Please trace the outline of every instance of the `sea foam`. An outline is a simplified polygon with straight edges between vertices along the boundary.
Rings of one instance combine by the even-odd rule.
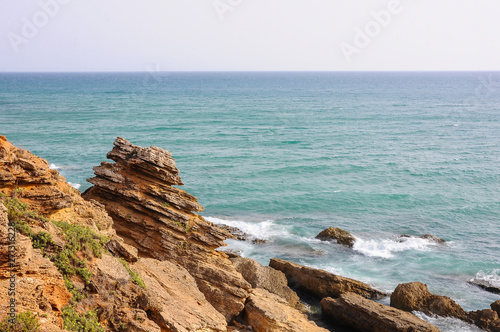
[[[394,253],[410,250],[426,251],[430,249],[430,247],[438,245],[435,242],[420,238],[413,237],[405,238],[398,238],[398,240],[387,239],[379,240],[365,240],[357,237],[353,247],[354,250],[359,252],[363,255],[373,257],[390,258],[394,257]]]
[[[494,287],[499,287],[500,289],[500,269],[493,269],[493,270],[485,272],[486,271],[479,271],[474,278],[469,281],[473,282],[477,282]]]

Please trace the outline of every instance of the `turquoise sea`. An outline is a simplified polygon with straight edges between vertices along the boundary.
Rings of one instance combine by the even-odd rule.
[[[90,186],[85,180],[93,175],[92,167],[103,161],[115,138],[121,136],[140,146],[156,145],[172,152],[188,192],[196,196],[206,209],[202,214],[209,220],[239,227],[250,235],[268,240],[265,245],[227,240],[228,248],[267,265],[270,258],[277,257],[319,268],[367,282],[383,290],[392,291],[400,282],[423,281],[433,293],[450,296],[467,310],[486,309],[500,295],[489,293],[467,283],[472,278],[485,279],[500,285],[500,72],[438,73],[386,73],[382,72],[282,73],[151,73],[24,73],[0,73],[0,132],[15,144],[45,158],[82,192]],[[359,239],[353,249],[313,239],[316,234],[332,225],[352,232]],[[428,318],[446,331],[476,331],[471,327],[451,320]],[[448,240],[445,245],[437,245],[422,239],[396,240],[400,234],[422,235],[426,232]]]

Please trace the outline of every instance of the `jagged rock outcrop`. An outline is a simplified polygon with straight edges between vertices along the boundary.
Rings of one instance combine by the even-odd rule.
[[[376,289],[368,285],[359,281],[339,276],[326,271],[312,268],[280,259],[272,258],[269,265],[273,268],[283,272],[287,278],[290,286],[293,288],[298,288],[310,293],[319,299],[327,297],[339,297],[341,294],[349,292],[355,293],[369,299],[380,299],[389,295]]]
[[[268,266],[264,266],[252,259],[240,257],[229,258],[233,263],[237,271],[241,273],[246,280],[251,284],[253,288],[261,288],[281,297],[287,301],[289,305],[295,308],[301,308],[300,300],[297,294],[287,286],[288,282],[283,272],[279,271]]]
[[[244,317],[247,322],[253,326],[254,331],[259,332],[279,331],[286,332],[301,332],[305,331],[312,332],[326,332],[327,330],[318,326],[313,322],[308,320],[307,316],[296,309],[289,307],[288,302],[282,298],[265,290],[266,289],[257,288],[252,290],[245,307]]]
[[[398,285],[391,295],[391,306],[406,311],[420,311],[432,315],[437,315],[445,317],[452,317],[467,321],[467,312],[463,310],[461,306],[455,303],[450,297],[435,295],[429,292],[427,285],[419,282],[412,282]]]
[[[340,244],[344,245],[348,247],[353,247],[354,244],[356,240],[354,236],[348,232],[339,228],[331,227],[324,230],[317,235],[316,238],[324,241],[331,240],[335,240]]]
[[[322,313],[337,323],[356,331],[389,332],[405,332],[409,331],[418,332],[438,332],[438,328],[407,312],[378,303],[364,298],[356,294],[350,293],[343,293],[338,299],[325,298],[321,301]]]
[[[176,262],[188,270],[195,279],[198,287],[210,303],[230,321],[242,311],[251,286],[236,270],[225,254],[213,250],[224,245],[223,241],[231,235],[193,212],[203,211],[202,206],[198,204],[196,198],[173,186],[183,184],[170,152],[157,147],[144,148],[134,145],[122,138],[116,138],[113,150],[106,155],[116,163],[102,162],[100,166],[94,167],[95,177],[87,180],[94,185],[83,194],[85,199],[98,201],[104,205],[106,210],[113,219],[116,231],[128,244],[137,248],[140,256],[172,261]]]
[[[50,169],[49,163],[45,160],[35,156],[28,151],[17,147],[6,140],[5,136],[0,136],[0,192],[10,197],[15,197],[28,204],[33,209],[49,218],[90,226],[95,230],[107,235],[113,235],[112,220],[107,214],[102,205],[94,201],[86,201],[81,197],[80,192],[67,183],[57,170]]]
[[[6,316],[12,298],[16,298],[15,307],[16,313],[27,311],[36,312],[46,315],[40,321],[42,330],[58,331],[62,328],[61,309],[68,304],[71,296],[67,290],[62,276],[49,259],[42,256],[40,250],[34,249],[29,238],[17,232],[15,234],[9,224],[7,209],[0,201],[0,320]]]
[[[491,309],[495,311],[500,317],[500,300],[498,300],[494,302],[491,305]]]

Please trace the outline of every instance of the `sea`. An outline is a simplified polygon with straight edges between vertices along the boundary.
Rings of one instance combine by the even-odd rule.
[[[120,136],[140,146],[158,146],[172,152],[184,183],[183,189],[196,196],[205,209],[202,214],[208,221],[238,227],[252,238],[264,239],[265,243],[228,240],[225,249],[255,259],[266,266],[274,256],[365,282],[390,293],[400,283],[420,281],[433,293],[450,297],[467,310],[485,309],[500,297],[470,284],[470,280],[484,280],[500,287],[500,72],[152,72],[141,73],[0,73],[0,132],[16,145],[44,158],[76,188],[84,192],[91,185],[85,180],[93,176],[93,167],[105,161],[116,137]],[[339,227],[352,233],[357,239],[353,248],[314,239],[318,233],[327,227]],[[473,327],[455,320],[420,315],[445,331],[479,331]],[[432,234],[447,241],[440,245],[417,236]],[[401,240],[403,234],[415,236]]]

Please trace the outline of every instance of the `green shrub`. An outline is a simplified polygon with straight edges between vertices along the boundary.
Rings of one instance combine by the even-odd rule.
[[[38,332],[40,327],[37,315],[29,311],[23,312],[16,315],[15,320],[15,324],[8,320],[10,317],[6,318],[0,322],[0,331],[5,332]]]
[[[62,315],[63,320],[64,328],[72,331],[85,332],[105,332],[105,329],[99,323],[96,311],[92,310],[86,312],[81,314],[75,311],[74,306],[68,305],[62,309],[63,314]]]
[[[133,283],[142,288],[146,288],[146,286],[144,282],[140,276],[135,270],[131,269],[127,262],[122,258],[118,258],[118,259],[122,264],[128,272],[131,278],[132,283]]]

